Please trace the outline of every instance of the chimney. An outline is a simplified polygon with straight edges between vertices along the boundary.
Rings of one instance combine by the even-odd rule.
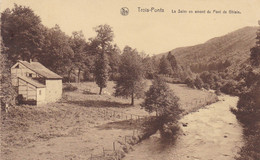
[[[29,63],[33,62],[31,58],[29,62],[31,62]]]

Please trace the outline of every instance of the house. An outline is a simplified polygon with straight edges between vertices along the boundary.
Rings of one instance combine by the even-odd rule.
[[[12,85],[16,87],[18,92],[18,96],[22,97],[24,101],[27,101],[34,102],[37,104],[47,103],[50,102],[54,102],[58,100],[62,97],[62,77],[51,71],[40,63],[39,62],[35,62],[29,61],[31,62],[23,61],[19,61],[14,65],[13,65],[11,69],[12,81]]]

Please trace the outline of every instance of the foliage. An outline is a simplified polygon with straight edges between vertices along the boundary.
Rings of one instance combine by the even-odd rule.
[[[83,35],[82,31],[78,31],[80,32],[74,32],[73,31],[72,36],[69,40],[70,45],[74,53],[74,57],[73,62],[78,72],[78,76],[77,77],[79,83],[81,78],[80,76],[82,71],[89,71],[89,57],[86,52],[85,49],[87,46],[87,44],[85,40],[84,33]]]
[[[69,42],[69,38],[65,33],[61,31],[60,27],[57,24],[56,26],[46,31],[45,40],[45,47],[44,45],[43,51],[44,51],[39,59],[39,63],[40,62],[47,67],[55,72],[64,76],[67,75],[69,82],[72,73],[75,68],[75,64],[73,63],[74,53]]]
[[[170,64],[173,71],[176,72],[178,68],[177,61],[174,55],[170,52],[169,52],[167,56],[168,57],[166,57]]]
[[[187,84],[187,86],[191,88],[195,88],[194,82],[191,78],[187,78],[185,81],[185,84]]]
[[[104,54],[100,54],[102,55],[99,55],[96,61],[95,66],[95,72],[94,72],[96,84],[100,87],[100,91],[99,94],[101,94],[102,93],[102,89],[106,87],[107,86],[108,76],[108,60],[106,55]]]
[[[78,88],[77,87],[72,85],[73,84],[67,83],[69,84],[64,84],[63,91],[72,92],[72,91],[76,91]]]
[[[260,121],[258,117],[260,116],[260,101],[259,97],[260,93],[260,79],[259,82],[251,87],[248,92],[244,93],[239,96],[239,100],[238,102],[237,109],[233,109],[233,111],[236,115],[239,120],[243,123],[250,126],[252,124],[254,124],[257,119]]]
[[[134,98],[138,98],[143,96],[143,95],[145,84],[143,80],[144,75],[143,68],[142,60],[136,49],[132,49],[131,47],[127,46],[123,49],[123,53],[121,56],[121,62],[119,68],[119,72],[120,76],[119,77],[116,81],[115,92],[115,96],[122,96],[127,98],[127,97],[131,96],[131,104],[134,105]]]
[[[120,60],[120,54],[121,52],[118,46],[116,44],[112,46],[112,44],[109,49],[110,50],[108,56],[110,70],[109,71],[110,80],[116,80],[119,76],[118,72],[119,68]]]
[[[223,71],[230,66],[231,66],[231,61],[229,60],[224,60],[226,61],[213,62],[205,64],[201,63],[192,64],[191,67],[192,71],[196,73],[200,73],[206,71]]]
[[[15,99],[17,95],[13,86],[12,85],[11,79],[10,62],[9,64],[6,55],[1,53],[0,56],[0,78],[1,82],[0,91],[1,105],[3,108],[6,104],[9,105],[15,105]]]
[[[145,78],[149,79],[153,79],[155,74],[159,73],[158,72],[157,67],[158,69],[157,63],[157,59],[156,61],[155,57],[145,56],[142,61],[142,62],[144,66],[143,69],[144,67],[144,74]]]
[[[250,61],[251,59],[251,64],[254,66],[260,66],[260,27],[258,30],[256,40],[257,38],[256,46],[252,48],[251,48],[250,52],[251,50]]]
[[[102,89],[106,87],[106,83],[107,83],[109,77],[108,72],[109,74],[109,61],[107,57],[107,56],[111,54],[111,43],[113,40],[114,34],[112,29],[109,25],[105,24],[106,25],[100,25],[95,28],[97,35],[94,39],[91,39],[91,50],[92,50],[96,53],[95,72],[94,71],[95,79],[97,84],[100,88],[100,90],[99,94],[103,93],[102,92]]]
[[[203,86],[203,82],[199,76],[197,76],[194,82],[194,86],[195,85],[197,89],[201,89]]]
[[[156,115],[161,116],[170,116],[175,118],[173,119],[178,119],[178,115],[179,115],[181,111],[179,107],[179,102],[178,104],[179,99],[178,97],[174,95],[174,93],[170,90],[168,85],[161,78],[157,76],[158,77],[155,77],[149,89],[145,94],[145,98],[144,102],[141,105],[146,111],[150,113],[152,112],[156,112]]]
[[[44,43],[44,28],[39,17],[28,7],[19,6],[15,4],[13,9],[11,11],[9,8],[2,12],[1,17],[1,35],[3,39],[4,46],[8,48],[4,51],[8,54],[8,59],[14,64],[18,59],[30,61],[28,60],[32,59],[37,58],[42,51],[42,47]]]
[[[160,60],[159,67],[159,72],[160,74],[171,75],[173,74],[173,71],[170,63],[166,57],[164,56],[162,56]]]
[[[178,127],[176,123],[179,118],[179,116],[182,112],[179,105],[179,99],[169,88],[169,87],[163,79],[162,79],[158,76],[157,75],[154,79],[152,84],[149,89],[146,93],[145,95],[145,99],[141,106],[143,108],[148,112],[150,113],[152,112],[156,112],[157,117],[155,122],[146,126],[145,128],[145,132],[148,132],[148,137],[151,133],[155,133],[158,129],[160,131],[162,138],[169,139],[173,138],[173,136],[176,135],[177,130],[178,132]]]

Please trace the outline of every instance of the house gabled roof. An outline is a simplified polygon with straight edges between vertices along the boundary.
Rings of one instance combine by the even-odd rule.
[[[48,79],[62,79],[62,77],[55,73],[50,70],[41,64],[42,63],[36,62],[30,62],[30,63],[26,61],[20,61],[22,60],[18,61],[19,62],[22,64],[26,67],[40,75]]]
[[[24,76],[18,76],[18,79],[20,79],[36,87],[37,88],[45,88],[45,85],[42,84],[32,79],[28,78]]]

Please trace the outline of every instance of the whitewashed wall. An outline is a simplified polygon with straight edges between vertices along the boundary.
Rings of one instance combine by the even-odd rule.
[[[41,104],[46,103],[45,99],[46,95],[46,89],[44,88],[37,88],[37,105]]]
[[[62,95],[62,80],[53,80],[47,79],[46,82],[46,102],[54,102],[60,99],[61,99]]]

